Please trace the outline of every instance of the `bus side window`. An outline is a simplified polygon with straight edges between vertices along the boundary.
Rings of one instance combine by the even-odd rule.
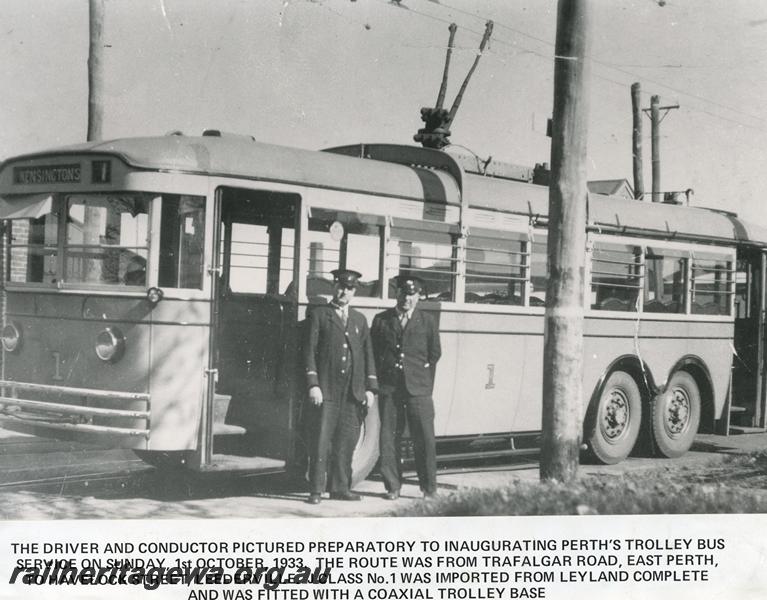
[[[726,256],[719,257],[711,255],[699,256],[695,255],[692,260],[691,277],[691,310],[693,314],[726,315],[731,315],[731,299],[734,294],[733,283],[733,263],[731,258]]]
[[[536,234],[536,237],[530,243],[531,247],[530,258],[531,264],[529,305],[533,307],[544,307],[546,302],[547,280],[548,282],[547,269],[547,238]]]
[[[331,273],[334,269],[353,269],[363,274],[356,293],[356,297],[380,297],[380,276],[379,269],[382,226],[378,224],[381,219],[370,216],[313,208],[309,221],[308,244],[305,255],[308,261],[307,270],[307,294],[309,298],[333,294],[333,277]]]
[[[637,311],[638,307],[639,292],[642,286],[642,257],[640,248],[631,245],[611,244],[596,242],[592,254],[591,308],[598,310],[633,312]]]
[[[164,195],[162,201],[158,283],[162,287],[193,289],[203,289],[204,249],[205,198],[196,196]]]
[[[467,239],[466,254],[465,301],[469,303],[519,305],[524,304],[524,286],[527,274],[525,243],[523,240],[470,234]]]
[[[684,313],[686,296],[685,285],[687,262],[686,253],[670,251],[665,251],[661,249],[647,248],[645,260],[646,268],[644,286],[644,300],[643,311],[651,313]]]
[[[456,236],[449,232],[399,227],[392,229],[391,238],[387,250],[391,271],[386,275],[390,282],[388,296],[393,299],[396,295],[392,280],[400,271],[406,271],[424,281],[426,299],[445,301],[453,301],[453,283],[457,268]]]

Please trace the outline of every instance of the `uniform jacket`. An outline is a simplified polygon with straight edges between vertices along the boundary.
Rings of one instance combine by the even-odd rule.
[[[304,360],[308,388],[318,385],[322,391],[324,400],[341,401],[351,362],[351,393],[358,402],[365,401],[365,391],[378,391],[374,358],[368,324],[363,314],[349,307],[346,331],[341,319],[331,305],[313,307],[308,316],[308,340],[304,347]]]
[[[412,396],[432,394],[436,364],[441,355],[441,350],[438,326],[434,317],[416,306],[410,319],[403,331],[396,308],[391,308],[375,316],[371,330],[381,392],[391,392],[396,387],[399,375],[403,372],[407,390]]]

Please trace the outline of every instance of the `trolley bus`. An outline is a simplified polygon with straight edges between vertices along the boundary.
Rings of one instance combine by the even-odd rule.
[[[352,268],[364,274],[354,304],[369,318],[395,303],[392,278],[405,268],[425,281],[423,306],[438,318],[443,348],[434,390],[439,453],[512,453],[535,447],[541,430],[542,356],[546,293],[547,187],[532,183],[532,169],[476,169],[446,152],[396,145],[354,145],[315,152],[264,144],[247,137],[207,131],[201,136],[174,135],[88,143],[11,158],[0,167],[0,217],[5,223],[4,297],[0,417],[3,427],[37,435],[96,442],[131,449],[148,462],[199,469],[283,469],[299,462],[304,438],[300,419],[307,389],[299,359],[306,311],[331,295],[333,268]],[[592,455],[606,464],[621,461],[646,437],[660,456],[676,457],[688,450],[696,433],[765,428],[764,337],[767,233],[731,214],[670,204],[654,204],[590,193],[589,202],[584,338],[584,441]],[[377,411],[369,411],[354,458],[355,477],[365,477],[377,461]]]

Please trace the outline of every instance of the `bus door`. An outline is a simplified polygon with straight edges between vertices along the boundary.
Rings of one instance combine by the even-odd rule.
[[[767,393],[765,382],[765,312],[766,308],[765,285],[767,274],[767,254],[760,250],[740,247],[737,258],[735,308],[734,354],[732,372],[732,396],[730,404],[730,423],[734,428],[744,430],[765,428],[765,400]]]
[[[266,457],[283,460],[288,458],[291,440],[294,371],[297,358],[297,299],[294,283],[297,279],[296,233],[300,198],[292,194],[229,187],[218,190],[217,246],[213,306],[213,358],[216,381],[212,416],[213,450],[214,454]]]

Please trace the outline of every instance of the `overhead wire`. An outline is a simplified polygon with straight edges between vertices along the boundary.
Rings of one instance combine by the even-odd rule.
[[[638,74],[611,63],[590,56],[591,61],[595,64],[606,69],[610,69],[629,76],[633,79],[652,84],[684,97],[691,98],[703,103],[767,124],[767,119],[694,93],[679,89],[665,83]],[[493,43],[516,48],[520,47],[524,49],[524,53],[529,53],[550,61],[553,57],[553,53],[547,54],[495,35],[492,39]],[[495,19],[492,19],[498,27],[545,45],[553,49],[555,45],[550,41],[534,36]],[[747,128],[764,131],[765,127],[749,124],[737,119],[703,109],[698,109],[698,111],[718,119],[735,123]],[[454,11],[460,14],[487,21],[487,17],[461,9],[443,2],[434,4],[435,8]],[[408,6],[409,13],[440,22],[447,23],[452,21],[418,10]],[[616,81],[600,74],[592,73],[593,77],[622,87],[629,84]],[[468,27],[461,27],[466,30],[477,35],[483,34]],[[641,93],[649,95],[646,91]],[[381,0],[388,3],[389,0]],[[521,52],[514,55],[519,56]]]

